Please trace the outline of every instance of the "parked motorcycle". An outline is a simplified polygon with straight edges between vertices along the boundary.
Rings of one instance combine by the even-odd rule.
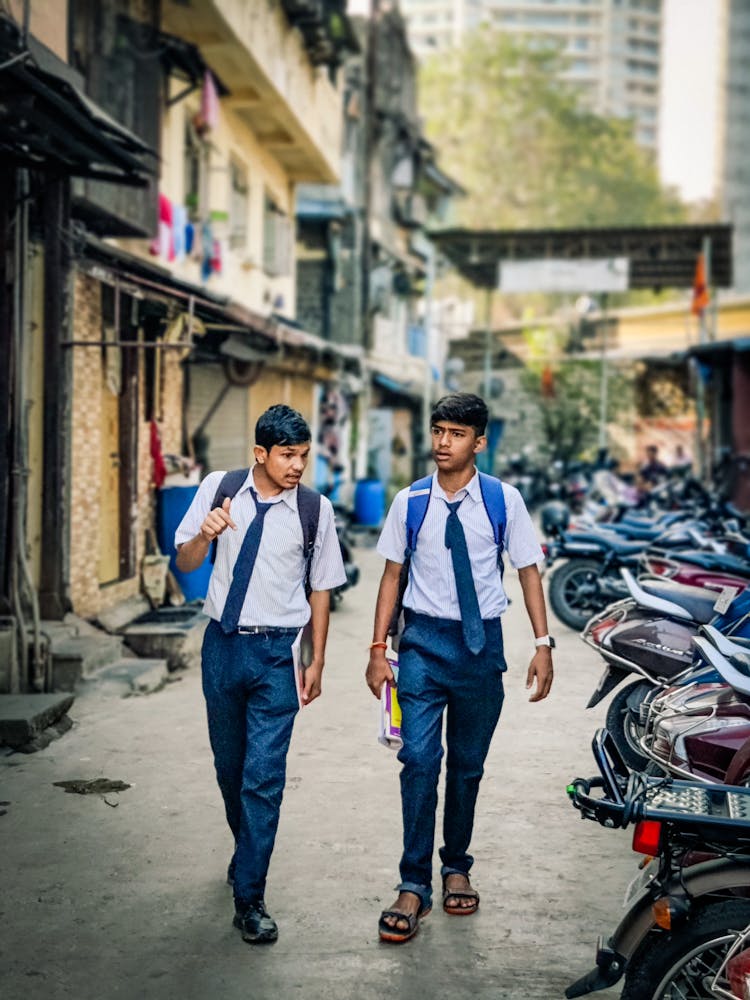
[[[351,519],[347,510],[334,503],[334,523],[346,574],[346,583],[339,587],[333,589],[330,593],[330,604],[331,610],[336,610],[342,602],[345,591],[354,586],[358,583],[360,573],[359,568],[354,561],[353,544],[350,534],[350,527]]]
[[[641,744],[645,752],[661,769],[677,776],[709,782],[743,785],[750,785],[750,640],[729,638],[708,624],[693,641],[708,667],[676,687],[671,687],[647,700],[644,706],[645,722]]]
[[[506,467],[501,474],[501,478],[507,483],[516,487],[521,495],[528,510],[533,510],[546,498],[548,489],[548,482],[545,468],[533,461],[528,454],[522,452],[510,456]]]
[[[702,626],[711,623],[723,634],[738,636],[750,635],[750,590],[721,592],[687,586],[658,578],[637,580],[626,570],[622,570],[622,578],[629,595],[628,599],[615,603],[591,619],[582,633],[583,641],[603,656],[606,667],[586,707],[596,706],[626,679],[634,675],[636,679],[618,690],[612,699],[607,714],[607,725],[627,763],[637,769],[645,768],[649,762],[641,742],[644,732],[643,704],[654,688],[662,689],[689,675],[697,662],[694,641]]]
[[[670,554],[692,566],[691,553],[702,548],[715,549],[715,541],[697,521],[677,523],[674,518],[661,520],[649,526],[627,526],[629,534],[613,531],[609,525],[586,531],[571,532],[560,528],[560,513],[546,509],[542,512],[542,525],[548,538],[545,548],[546,564],[548,568],[558,559],[566,559],[565,563],[552,572],[549,582],[549,598],[552,609],[560,620],[577,631],[583,629],[590,617],[603,609],[613,601],[627,595],[620,572],[625,567],[637,572],[643,560],[644,550],[658,544],[658,552]],[[739,566],[743,565],[750,576],[750,562],[742,564],[738,557],[724,555],[714,551],[710,553],[716,566],[731,568],[739,575]],[[707,561],[700,564],[705,568],[712,563]],[[679,566],[676,566],[674,576],[679,575]]]
[[[545,569],[551,570],[549,585],[550,604],[560,620],[580,632],[590,617],[624,594],[619,572],[622,566],[635,570],[640,566],[648,573],[677,577],[683,565],[744,578],[750,576],[750,537],[741,531],[747,517],[691,479],[679,484],[680,496],[674,493],[675,485],[664,484],[670,504],[681,499],[677,509],[653,510],[645,516],[633,510],[622,512],[617,519],[604,523],[577,517],[571,526],[569,509],[558,501],[545,504],[541,511],[542,528],[545,535]],[[551,569],[561,559],[566,562]]]
[[[595,820],[605,827],[623,829],[633,825],[633,850],[648,857],[626,893],[625,913],[609,939],[598,941],[595,968],[571,985],[564,994],[569,999],[611,987],[625,976],[621,1000],[675,1000],[679,998],[709,999],[709,985],[716,981],[722,988],[730,988],[726,970],[728,952],[750,920],[750,789],[655,777],[629,771],[606,729],[597,731],[592,746],[600,773],[591,779],[576,778],[568,787],[569,797],[584,819]]]
[[[735,933],[733,942],[726,953],[726,957],[714,976],[709,985],[712,996],[726,1000],[750,1000],[750,924],[740,932]]]

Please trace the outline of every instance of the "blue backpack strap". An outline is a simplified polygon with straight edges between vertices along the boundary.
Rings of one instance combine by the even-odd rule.
[[[220,481],[210,507],[211,510],[222,506],[225,499],[233,499],[244,483],[249,473],[249,466],[248,468],[233,470],[226,472]],[[214,563],[216,558],[217,540],[215,539],[212,544],[211,549],[211,562]]]
[[[429,475],[412,483],[409,489],[407,503],[406,526],[406,545],[403,562],[400,570],[396,601],[388,628],[388,635],[396,637],[399,633],[399,622],[401,614],[404,596],[408,583],[412,555],[417,541],[417,537],[425,518],[430,498],[433,476]]]
[[[479,474],[481,492],[484,505],[492,527],[494,539],[498,549],[498,563],[502,569],[502,555],[504,548],[504,536],[507,519],[506,506],[502,482],[497,478],[481,472]]]
[[[429,503],[433,477],[429,475],[412,483],[409,489],[407,505],[406,528],[406,555],[410,556],[416,547],[417,537],[424,521]]]
[[[211,510],[222,506],[225,499],[232,499],[237,493],[246,480],[249,472],[249,468],[227,471],[222,478],[213,499],[211,506]]]
[[[310,578],[312,560],[318,528],[321,502],[321,496],[319,492],[300,483],[297,489],[298,509],[303,535],[303,547],[305,559],[305,589],[308,597],[311,591]]]

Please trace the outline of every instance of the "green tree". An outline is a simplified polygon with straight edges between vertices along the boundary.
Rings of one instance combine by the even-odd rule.
[[[565,462],[584,457],[593,457],[597,447],[599,434],[601,390],[601,363],[596,361],[575,361],[558,364],[553,371],[537,363],[528,367],[522,374],[522,387],[538,403],[544,451],[550,461],[561,460]],[[608,371],[606,422],[622,423],[629,415],[633,404],[632,381],[630,374],[611,366]]]
[[[420,75],[420,112],[424,115],[427,134],[440,151],[441,165],[467,189],[469,195],[457,204],[457,222],[470,227],[504,229],[546,227],[550,228],[671,223],[682,221],[685,212],[675,193],[661,187],[653,157],[635,143],[630,121],[597,115],[583,108],[579,92],[559,81],[566,62],[558,49],[539,47],[500,32],[485,29],[467,38],[462,46],[426,61]]]

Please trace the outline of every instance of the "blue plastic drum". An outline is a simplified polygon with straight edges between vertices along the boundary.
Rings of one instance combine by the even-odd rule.
[[[379,479],[363,479],[356,482],[354,497],[354,514],[355,522],[363,526],[378,527],[382,524],[385,512],[385,487]]]
[[[181,588],[187,601],[202,600],[206,597],[212,566],[209,554],[201,565],[191,573],[184,573],[176,567],[176,551],[174,545],[175,532],[198,490],[198,485],[165,487],[157,492],[157,537],[161,551],[170,557],[170,568]]]

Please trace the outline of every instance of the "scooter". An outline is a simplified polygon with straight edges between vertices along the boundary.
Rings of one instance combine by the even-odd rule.
[[[645,768],[650,762],[641,743],[644,732],[644,719],[641,706],[654,688],[662,689],[689,675],[697,662],[694,641],[702,625],[710,623],[727,635],[750,636],[750,589],[736,595],[735,589],[718,593],[657,578],[637,580],[624,568],[621,575],[630,597],[612,605],[588,622],[582,634],[583,641],[602,655],[606,663],[604,672],[586,707],[591,708],[598,704],[629,676],[636,675],[636,680],[618,690],[610,704],[607,715],[607,725],[627,763],[637,769]]]
[[[669,1000],[710,997],[707,984],[717,981],[728,988],[725,972],[728,951],[750,919],[750,789],[656,777],[629,771],[606,728],[596,732],[592,746],[600,774],[590,779],[577,778],[567,787],[569,798],[584,819],[595,820],[605,827],[623,829],[633,825],[633,851],[647,856],[626,894],[625,913],[608,940],[598,939],[595,968],[569,986],[564,995],[571,999],[613,986],[624,977],[621,1000]]]

